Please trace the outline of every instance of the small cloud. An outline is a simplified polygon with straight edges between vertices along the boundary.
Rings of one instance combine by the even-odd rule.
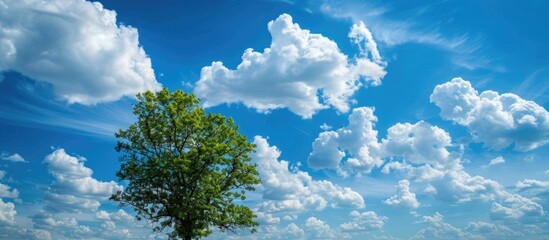
[[[491,162],[487,165],[483,165],[482,168],[486,168],[496,165],[505,163],[505,159],[503,157],[499,156],[495,158],[489,161]]]
[[[1,159],[4,160],[14,162],[26,162],[24,158],[19,154],[18,153],[10,154],[6,152],[2,152],[0,155]]]
[[[333,127],[325,123],[323,123],[320,127],[322,130],[327,131],[331,130],[332,128]]]

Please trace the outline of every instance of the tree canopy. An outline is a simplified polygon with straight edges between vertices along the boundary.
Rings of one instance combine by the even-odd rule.
[[[120,160],[121,165],[117,175],[120,180],[125,180],[129,183],[125,189],[114,194],[111,199],[117,201],[123,206],[129,205],[134,208],[138,219],[144,218],[154,223],[154,231],[159,232],[169,229],[170,238],[192,239],[208,236],[217,228],[222,231],[234,231],[239,228],[248,229],[253,233],[258,223],[253,219],[256,217],[251,209],[238,203],[246,198],[246,192],[255,190],[254,186],[260,183],[255,164],[251,164],[249,154],[256,147],[238,132],[238,127],[231,118],[227,118],[219,114],[206,113],[199,105],[199,100],[192,94],[187,94],[179,90],[171,92],[165,88],[155,93],[149,91],[137,95],[138,103],[134,105],[133,111],[138,120],[126,129],[114,134],[120,140],[115,149],[122,153]]]

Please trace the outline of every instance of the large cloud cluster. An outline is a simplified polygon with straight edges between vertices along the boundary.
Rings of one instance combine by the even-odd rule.
[[[59,0],[43,1],[39,0],[11,1],[0,0],[0,71],[16,71],[33,79],[52,84],[56,96],[71,103],[92,104],[117,100],[124,96],[134,97],[136,93],[148,90],[159,90],[160,84],[156,81],[150,59],[139,44],[137,28],[116,24],[116,12],[106,9],[99,3],[80,0]]]
[[[461,125],[466,126],[473,136],[480,141],[484,142],[485,146],[495,149],[501,149],[509,146],[514,143],[514,149],[521,151],[526,151],[534,149],[549,142],[549,114],[546,109],[534,102],[525,100],[516,95],[511,93],[500,94],[490,90],[479,93],[472,87],[471,83],[460,78],[454,78],[449,82],[436,86],[430,98],[431,102],[435,103],[441,110],[440,116]]]
[[[319,110],[332,107],[341,112],[349,111],[349,102],[354,93],[363,85],[379,85],[386,73],[384,69],[386,64],[381,58],[371,34],[363,23],[355,24],[348,35],[360,48],[360,56],[353,59],[342,53],[335,42],[319,34],[314,34],[295,23],[290,15],[282,14],[276,20],[269,22],[268,28],[272,38],[271,46],[262,52],[257,52],[252,49],[247,49],[242,56],[242,61],[235,70],[231,70],[224,66],[222,62],[213,62],[211,66],[204,67],[201,72],[201,76],[195,87],[194,91],[197,96],[203,99],[205,107],[228,103],[241,103],[260,112],[268,112],[274,109],[285,108],[304,118],[310,118]]]
[[[352,173],[369,173],[373,168],[380,167],[383,163],[383,159],[390,157],[403,158],[411,163],[418,164],[428,163],[428,166],[443,166],[452,160],[449,151],[445,148],[451,145],[451,138],[446,131],[422,121],[413,124],[409,123],[398,123],[388,129],[386,137],[379,142],[378,133],[374,128],[377,118],[374,114],[374,109],[370,107],[361,107],[353,109],[349,117],[349,125],[336,130],[322,132],[313,143],[313,149],[308,158],[308,165],[315,169],[336,169],[341,175],[346,176]],[[404,165],[392,167],[405,167]]]
[[[256,147],[256,152],[251,155],[254,162],[258,164],[259,177],[263,180],[260,188],[264,201],[259,208],[262,212],[276,212],[295,213],[310,210],[315,210],[320,211],[327,207],[339,207],[359,209],[365,207],[364,199],[360,194],[349,188],[338,186],[327,180],[315,180],[306,172],[295,169],[291,169],[287,161],[279,160],[281,152],[274,146],[270,146],[266,139],[257,135],[254,140]]]

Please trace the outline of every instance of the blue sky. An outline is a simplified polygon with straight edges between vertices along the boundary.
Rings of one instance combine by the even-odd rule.
[[[549,3],[545,1],[250,1],[114,1],[54,0],[0,1],[0,239],[163,239],[163,234],[152,234],[146,222],[134,220],[132,211],[107,200],[109,196],[124,186],[114,177],[119,165],[114,132],[134,122],[131,110],[135,93],[167,87],[197,94],[208,111],[232,117],[249,140],[258,145],[252,157],[264,182],[243,202],[255,211],[261,225],[254,236],[242,231],[237,234],[213,233],[212,239],[547,239],[549,235],[549,83],[549,34],[547,28]]]

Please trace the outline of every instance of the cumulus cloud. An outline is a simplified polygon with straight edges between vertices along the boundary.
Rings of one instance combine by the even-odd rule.
[[[14,225],[15,223],[15,215],[18,213],[15,211],[15,207],[13,203],[9,202],[4,202],[1,197],[0,200],[0,225],[6,224],[9,225]]]
[[[348,125],[337,130],[321,132],[313,143],[313,149],[308,158],[308,165],[314,169],[337,169],[340,174],[344,176],[354,173],[369,173],[374,168],[382,166],[384,158],[396,157],[415,164],[429,163],[429,167],[434,166],[438,168],[446,165],[454,160],[447,149],[451,144],[451,138],[446,131],[423,121],[414,124],[408,123],[397,123],[388,129],[386,137],[378,142],[378,131],[374,129],[377,118],[374,114],[374,108],[368,107],[353,108]],[[406,163],[399,166],[393,165],[388,167],[383,171],[388,172],[392,168],[407,168]],[[431,174],[439,175],[435,171]],[[431,169],[422,169],[426,171]]]
[[[56,217],[50,213],[42,211],[30,217],[32,220],[36,229],[40,229],[48,231],[55,231],[59,233],[64,237],[77,238],[91,238],[93,232],[89,226],[82,225],[74,218],[70,217],[60,218]]]
[[[416,197],[415,193],[411,192],[410,191],[410,183],[408,180],[404,179],[404,180],[399,181],[397,185],[396,195],[394,195],[387,199],[382,202],[388,205],[404,207],[409,208],[418,208],[420,204],[416,198]]]
[[[300,239],[304,239],[305,235],[305,231],[294,223],[290,223],[285,227],[282,228],[277,225],[269,225],[258,228],[258,233],[254,234],[257,236],[261,236],[259,239]],[[234,239],[247,239],[246,237],[239,236]],[[223,237],[231,240],[232,239],[230,235]],[[258,239],[258,238],[254,236],[248,239]]]
[[[507,193],[501,203],[494,202],[492,205],[490,217],[495,220],[503,220],[518,221],[522,223],[528,223],[537,221],[542,218],[545,214],[543,207],[539,204],[530,199],[517,194],[511,194]]]
[[[16,189],[11,189],[11,187],[4,184],[0,183],[0,198],[14,198],[14,199],[18,198],[19,194],[19,191]]]
[[[421,182],[428,182],[436,180],[442,179],[448,170],[440,168],[438,169],[433,167],[429,164],[425,164],[420,166],[414,166],[404,162],[392,161],[385,164],[382,169],[381,172],[388,175],[392,171],[396,171],[404,173],[407,178],[414,181]]]
[[[466,232],[459,228],[453,226],[448,223],[444,222],[443,217],[440,213],[436,212],[433,216],[422,216],[422,219],[417,223],[425,223],[429,224],[429,226],[421,230],[410,239],[473,239],[484,239],[483,237]]]
[[[69,155],[62,149],[57,149],[45,157],[44,162],[47,163],[49,172],[53,175],[55,180],[50,186],[45,195],[45,199],[47,203],[48,208],[55,211],[71,211],[96,210],[100,205],[100,201],[107,200],[114,192],[122,190],[122,186],[113,181],[107,182],[99,181],[91,177],[93,172],[91,169],[84,166],[85,157],[76,157]]]
[[[353,108],[353,110],[348,119],[349,123],[346,127],[341,128],[335,131],[327,131],[320,133],[313,143],[313,149],[308,158],[307,162],[310,167],[314,169],[321,169],[325,168],[332,169],[338,169],[340,174],[345,175],[355,172],[364,172],[369,173],[373,168],[381,166],[383,162],[381,158],[381,146],[377,139],[377,132],[374,128],[377,118],[374,114],[374,108],[367,107]],[[346,161],[342,163],[343,157],[347,157]]]
[[[480,176],[473,176],[461,169],[448,171],[442,179],[434,181],[431,183],[436,190],[435,195],[436,198],[443,201],[461,203],[477,201],[493,201],[498,199],[505,195],[505,191],[503,186],[497,182]]]
[[[328,239],[337,239],[348,238],[347,234],[342,234],[333,229],[325,222],[315,217],[309,217],[305,222],[305,226],[308,231],[312,233],[312,238],[321,239],[319,238]]]
[[[16,189],[2,183],[0,183],[0,199],[3,198],[8,198],[17,199],[19,196],[19,191]],[[0,180],[4,178],[6,174],[6,172],[2,170],[0,170]]]
[[[95,216],[96,219],[110,221],[127,222],[131,222],[135,219],[125,211],[122,209],[117,210],[119,211],[109,213],[109,212],[102,210],[97,212]]]
[[[116,12],[104,9],[101,3],[78,0],[62,0],[42,1],[38,0],[20,1],[9,1],[1,0],[0,5],[0,71],[16,71],[33,79],[51,84],[57,97],[70,103],[93,104],[117,100],[124,96],[133,96],[137,93],[149,90],[159,90],[161,86],[156,80],[150,59],[139,44],[137,28],[117,24]]]
[[[282,14],[276,20],[269,22],[268,29],[272,37],[271,45],[262,52],[257,52],[252,49],[247,49],[242,56],[242,61],[234,71],[224,66],[222,62],[213,62],[211,66],[207,66],[202,69],[200,78],[194,89],[194,93],[202,99],[205,107],[213,106],[225,103],[241,103],[260,112],[268,112],[274,109],[285,108],[304,118],[310,118],[319,110],[331,107],[340,112],[347,112],[349,108],[349,102],[354,94],[360,87],[370,85],[376,86],[381,84],[381,80],[386,74],[385,68],[386,64],[380,57],[376,44],[364,23],[354,24],[348,36],[360,47],[360,56],[351,59],[346,55],[342,53],[335,42],[319,34],[312,33],[295,23],[290,15]]]
[[[258,164],[259,177],[263,180],[259,188],[265,201],[259,206],[259,210],[267,213],[276,212],[300,212],[308,210],[315,210],[320,211],[327,207],[342,208],[365,208],[363,196],[349,188],[338,186],[327,180],[314,180],[308,173],[296,169],[290,170],[289,163],[284,160],[279,160],[281,152],[274,146],[270,146],[265,138],[257,136],[253,139],[256,146],[256,152],[250,155],[254,162]]]
[[[549,114],[546,109],[532,101],[527,101],[512,93],[507,93],[501,94],[490,90],[479,93],[472,87],[471,83],[460,78],[454,78],[449,82],[436,86],[429,100],[436,104],[441,110],[440,114],[442,118],[446,119],[467,127],[470,133],[479,141],[484,142],[485,146],[498,150],[514,144],[514,149],[520,151],[528,151],[539,147],[549,142]]]
[[[26,162],[24,158],[19,154],[18,153],[10,154],[6,152],[2,152],[0,155],[0,158],[3,160],[14,162]]]
[[[340,228],[345,231],[368,231],[377,230],[381,229],[384,225],[388,218],[383,216],[378,216],[375,212],[371,211],[367,211],[361,213],[357,211],[352,211],[350,215],[352,216],[352,220],[348,222],[341,224]]]
[[[478,222],[469,222],[465,230],[473,234],[482,236],[487,239],[515,239],[523,235],[522,234],[514,231],[508,227],[504,225],[496,224],[485,222],[480,221]]]

